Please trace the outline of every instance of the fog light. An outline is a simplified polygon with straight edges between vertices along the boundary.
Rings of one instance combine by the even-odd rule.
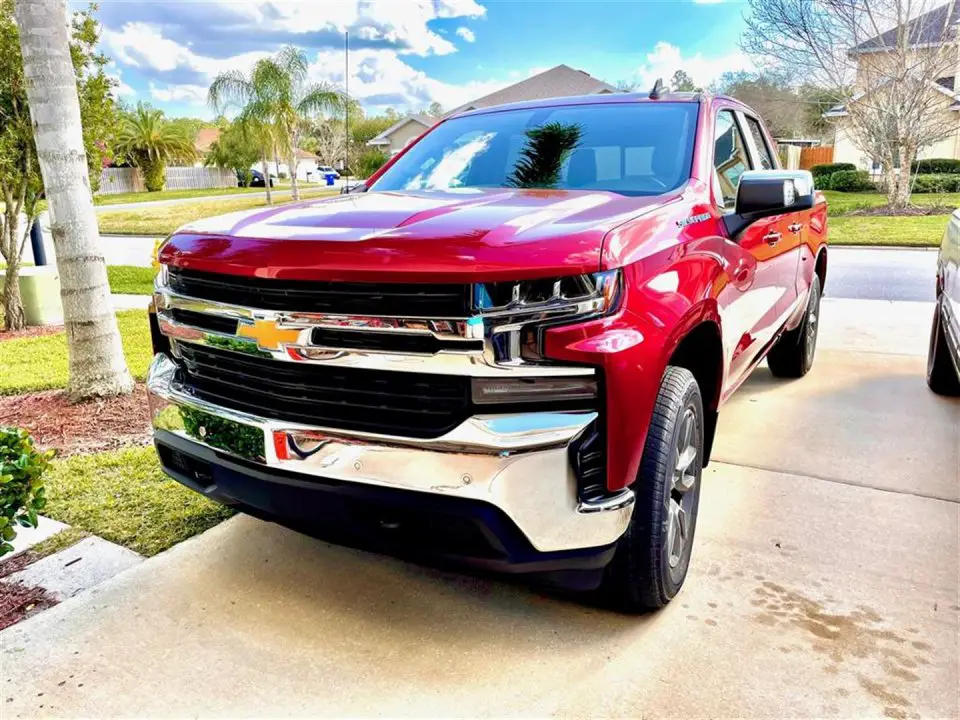
[[[509,379],[489,378],[474,378],[472,382],[472,397],[475,404],[495,404],[593,399],[597,397],[597,381],[594,377],[552,378],[513,378]]]

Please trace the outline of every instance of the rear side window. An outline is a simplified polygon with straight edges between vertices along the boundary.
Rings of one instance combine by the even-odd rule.
[[[775,169],[774,161],[759,122],[755,117],[745,116],[748,129],[752,136],[758,152],[758,157],[761,169]]]
[[[717,182],[719,199],[721,198],[725,209],[735,208],[738,184],[743,173],[751,167],[743,136],[732,111],[724,110],[718,113],[715,130],[715,147],[714,156],[715,178]]]

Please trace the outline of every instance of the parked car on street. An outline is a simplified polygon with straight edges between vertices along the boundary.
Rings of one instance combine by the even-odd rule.
[[[258,170],[250,170],[251,177],[249,187],[265,187],[265,182],[263,173]],[[274,175],[270,175],[270,186],[273,187],[276,179]]]
[[[960,210],[956,210],[949,219],[939,250],[936,283],[936,303],[929,345],[927,373],[928,386],[936,393],[948,396],[960,396]]]
[[[337,170],[330,166],[324,166],[322,165],[317,167],[317,173],[322,177],[328,175],[333,175],[335,179],[340,179],[340,174]]]
[[[720,409],[763,359],[776,377],[802,378],[814,362],[827,261],[827,207],[808,172],[782,170],[762,118],[736,99],[655,90],[650,96],[621,93],[534,101],[472,111],[442,120],[351,193],[326,200],[196,221],[175,232],[162,246],[151,320],[155,356],[147,379],[156,447],[165,472],[215,501],[343,543],[548,578],[567,587],[598,592],[615,607],[631,611],[662,607],[678,593],[688,572],[698,512],[702,468],[709,462]]]

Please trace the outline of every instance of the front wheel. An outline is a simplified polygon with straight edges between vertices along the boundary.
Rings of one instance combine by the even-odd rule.
[[[767,358],[769,368],[774,376],[786,378],[801,378],[812,368],[816,349],[819,326],[821,290],[819,277],[815,273],[810,289],[806,311],[800,326],[791,331],[785,332],[769,352]]]
[[[690,560],[698,509],[704,445],[704,414],[699,386],[688,369],[669,366],[662,379],[635,486],[636,500],[630,523],[607,570],[601,591],[612,606],[622,611],[637,612],[663,607],[678,593],[685,579]]]
[[[947,337],[944,325],[940,299],[936,305],[929,346],[927,372],[926,376],[928,385],[935,393],[946,396],[960,396],[960,376],[950,356],[950,350],[947,344]]]

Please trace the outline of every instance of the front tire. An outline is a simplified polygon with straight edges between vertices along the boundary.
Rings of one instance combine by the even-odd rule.
[[[767,358],[769,368],[774,376],[784,378],[799,378],[805,376],[812,367],[815,355],[819,326],[821,290],[819,277],[815,274],[811,285],[806,312],[800,326],[791,331],[785,332],[769,352]]]
[[[943,324],[943,313],[941,307],[942,299],[938,299],[935,311],[931,332],[926,379],[929,387],[932,391],[938,394],[951,397],[960,396],[960,377],[950,355],[950,350],[947,343],[946,331]]]
[[[657,609],[666,605],[681,589],[689,567],[699,502],[704,442],[704,415],[700,390],[692,373],[687,369],[669,366],[662,379],[635,486],[636,500],[630,523],[606,572],[601,591],[612,606],[621,611],[634,612]]]

